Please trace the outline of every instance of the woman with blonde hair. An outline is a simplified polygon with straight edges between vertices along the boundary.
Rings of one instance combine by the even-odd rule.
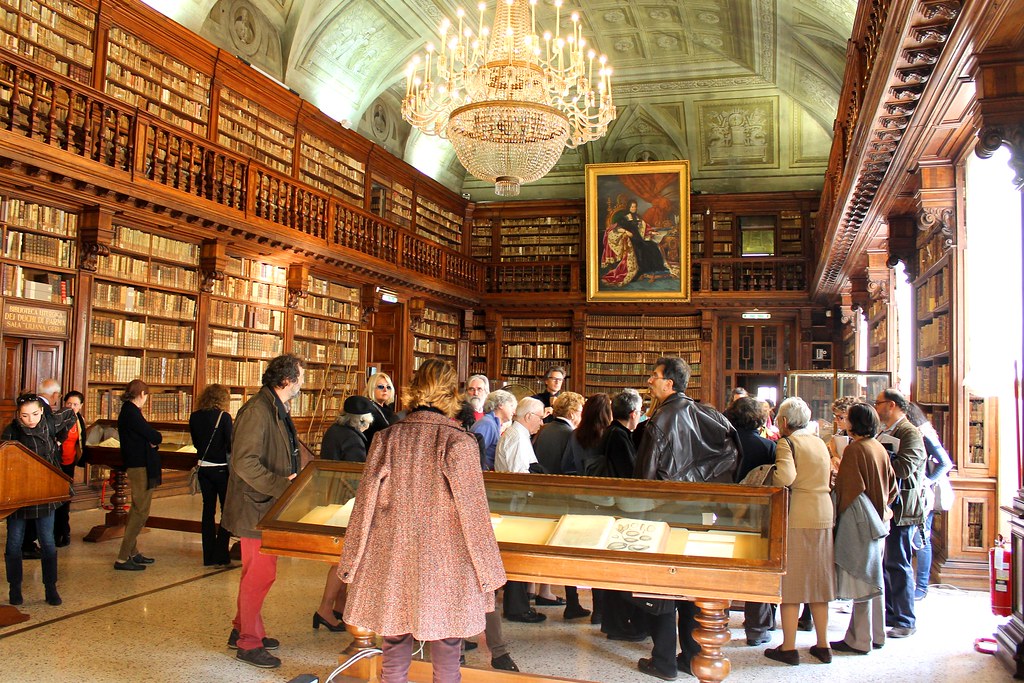
[[[196,403],[196,409],[189,417],[189,428],[193,444],[199,456],[198,480],[202,499],[201,529],[204,566],[230,566],[228,550],[231,533],[216,524],[216,512],[218,500],[223,514],[229,476],[228,466],[232,433],[232,420],[228,411],[230,404],[230,393],[226,386],[219,384],[210,384],[202,391]]]
[[[459,662],[462,639],[477,635],[485,629],[485,614],[494,610],[494,591],[505,583],[506,577],[491,524],[476,440],[452,419],[462,404],[456,372],[448,362],[430,358],[423,363],[402,397],[410,412],[404,420],[379,434],[371,445],[347,531],[338,569],[341,579],[349,585],[344,621],[376,632],[383,637],[383,683],[406,682],[415,640],[430,641],[434,681],[460,682]]]
[[[368,377],[363,394],[371,401],[371,413],[373,417],[373,423],[364,433],[367,443],[371,444],[376,433],[399,421],[394,411],[395,393],[394,383],[388,374],[380,371]]]

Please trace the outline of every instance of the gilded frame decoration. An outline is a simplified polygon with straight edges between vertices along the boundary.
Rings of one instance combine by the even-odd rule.
[[[587,300],[612,302],[647,301],[689,301],[691,293],[689,215],[690,175],[689,160],[665,162],[592,164],[586,165],[587,259]]]

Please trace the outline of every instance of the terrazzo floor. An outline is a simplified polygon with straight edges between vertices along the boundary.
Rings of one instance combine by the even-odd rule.
[[[271,634],[281,640],[281,669],[259,670],[234,659],[234,652],[225,647],[237,592],[239,569],[211,569],[202,567],[199,535],[155,529],[140,536],[139,548],[158,561],[144,572],[116,572],[112,568],[119,542],[85,543],[80,538],[103,517],[99,509],[72,513],[73,542],[59,551],[61,607],[45,605],[38,562],[26,562],[25,605],[20,609],[32,616],[29,621],[0,630],[0,679],[6,683],[84,681],[89,683],[180,682],[285,682],[302,673],[313,673],[325,681],[351,637],[311,628],[312,614],[321,594],[328,564],[281,557],[276,582],[262,612]],[[731,613],[732,641],[726,648],[733,672],[727,680],[734,683],[754,681],[828,683],[883,680],[887,683],[987,683],[1010,680],[1009,674],[995,658],[974,651],[974,639],[990,635],[1003,619],[990,615],[987,593],[935,588],[918,606],[918,634],[893,642],[867,656],[836,656],[831,666],[818,663],[805,652],[814,642],[812,633],[799,633],[798,642],[804,664],[793,668],[764,659],[763,648],[745,646],[741,613]],[[560,608],[541,608],[550,618],[537,626],[505,622],[505,633],[512,643],[512,656],[523,671],[604,683],[650,682],[656,680],[636,671],[636,659],[649,655],[650,643],[609,642],[589,623],[563,622]],[[153,500],[153,515],[199,519],[200,497],[180,496]],[[833,606],[830,623],[830,639],[842,637],[848,617]],[[490,657],[482,640],[480,649],[467,653],[468,665],[488,669]],[[778,630],[771,646],[782,642]],[[6,535],[6,525],[0,525],[0,539]],[[580,591],[586,604],[590,591]],[[696,680],[681,674],[679,681]],[[5,584],[0,599],[7,598]]]

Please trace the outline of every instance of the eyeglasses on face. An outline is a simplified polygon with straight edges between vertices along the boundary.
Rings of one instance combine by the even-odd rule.
[[[887,400],[878,400],[874,401],[873,405],[877,407],[878,406],[887,403],[894,403],[894,401],[885,399]]]
[[[564,377],[556,376],[547,377],[549,381],[562,382],[564,381]]]
[[[378,384],[377,386],[376,384],[376,389],[381,390],[392,390],[392,386],[382,384]]]

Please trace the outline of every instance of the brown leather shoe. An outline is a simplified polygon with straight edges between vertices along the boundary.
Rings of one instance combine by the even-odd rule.
[[[786,664],[794,666],[799,665],[800,661],[799,654],[796,649],[790,650],[784,650],[780,647],[766,649],[763,654],[770,659]]]
[[[810,654],[823,663],[827,664],[832,662],[832,652],[830,648],[824,647],[813,646],[809,648]]]

